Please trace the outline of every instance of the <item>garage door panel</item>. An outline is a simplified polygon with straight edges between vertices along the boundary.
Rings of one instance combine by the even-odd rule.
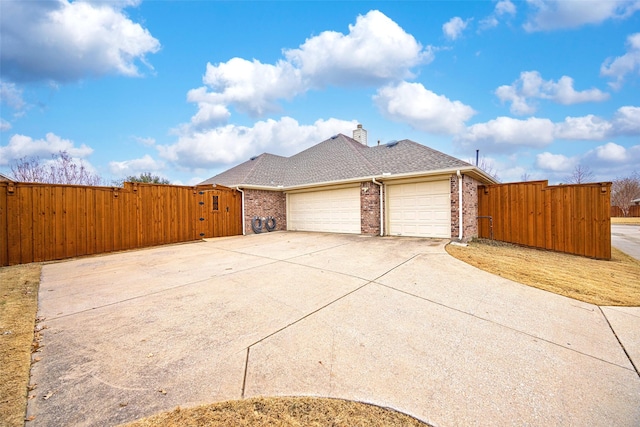
[[[289,215],[287,222],[288,230],[351,233],[360,233],[360,200],[359,187],[334,190],[329,190],[290,194],[288,198],[289,208]]]
[[[422,237],[443,237],[447,238],[451,237],[450,184],[448,179],[446,180],[392,185],[388,185],[388,202],[389,234]]]

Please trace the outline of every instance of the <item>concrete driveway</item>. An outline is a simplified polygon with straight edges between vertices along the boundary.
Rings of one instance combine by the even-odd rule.
[[[611,227],[612,247],[613,246],[633,257],[640,260],[640,225],[632,225],[612,224]]]
[[[440,240],[278,232],[114,254],[45,265],[39,298],[43,347],[32,370],[32,383],[37,383],[27,414],[36,417],[27,426],[110,426],[172,408],[261,395],[308,395],[338,397],[392,407],[436,426],[511,425],[640,426],[640,378],[631,360],[640,367],[640,308],[602,308],[531,288],[482,272],[449,256]]]

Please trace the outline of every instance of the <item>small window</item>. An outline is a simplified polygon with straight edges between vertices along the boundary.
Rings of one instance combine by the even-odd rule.
[[[213,198],[213,211],[218,211],[219,209],[219,200],[217,195],[214,195]]]

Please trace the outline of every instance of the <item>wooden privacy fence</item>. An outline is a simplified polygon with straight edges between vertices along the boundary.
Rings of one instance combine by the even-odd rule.
[[[226,236],[242,234],[241,194],[231,188],[207,186],[195,187],[132,183],[125,183],[123,187],[97,187],[6,182],[0,182],[0,266],[52,260],[144,247],[197,240],[202,238]]]
[[[640,205],[631,205],[630,207],[629,205],[628,217],[640,217]],[[611,206],[611,217],[624,217],[624,214],[621,208],[617,206]]]
[[[478,190],[478,225],[479,237],[491,238],[490,220],[493,226],[493,239],[533,247],[574,254],[601,259],[611,259],[610,198],[611,183],[582,184],[572,185],[549,186],[547,181],[529,182],[480,186]]]

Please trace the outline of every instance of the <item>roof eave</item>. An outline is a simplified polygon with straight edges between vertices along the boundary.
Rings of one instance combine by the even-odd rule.
[[[470,165],[466,166],[440,169],[436,170],[395,174],[380,174],[328,181],[310,183],[288,186],[271,186],[244,184],[240,184],[229,186],[235,188],[276,191],[289,191],[349,184],[370,181],[373,179],[383,182],[405,179],[436,176],[441,175],[451,175],[455,174],[459,171],[469,175],[485,184],[496,184],[500,182],[475,166]]]

